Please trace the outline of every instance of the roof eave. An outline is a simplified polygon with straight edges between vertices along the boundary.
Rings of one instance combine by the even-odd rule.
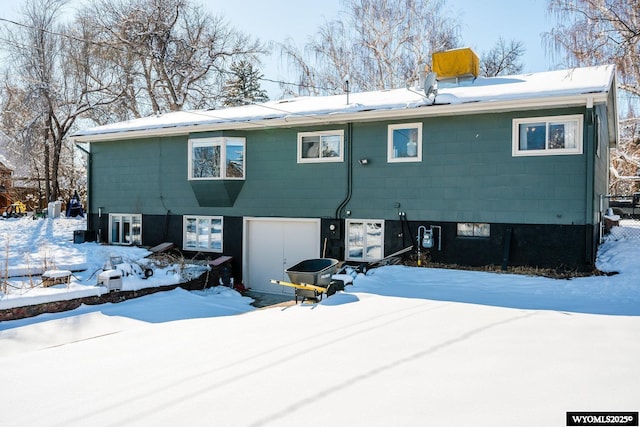
[[[609,97],[608,101],[609,105],[608,112],[608,120],[609,148],[615,148],[618,146],[619,138],[619,125],[617,103],[617,78],[614,72],[610,84]]]
[[[494,100],[478,102],[469,102],[458,104],[439,104],[410,108],[372,110],[346,113],[293,115],[279,118],[245,121],[231,121],[201,125],[193,124],[184,126],[162,127],[147,129],[115,131],[98,134],[75,135],[70,138],[73,142],[80,143],[102,142],[126,139],[133,139],[166,136],[186,135],[191,133],[227,130],[254,130],[272,128],[369,121],[413,119],[419,117],[435,117],[448,115],[494,113],[509,111],[517,111],[543,109],[547,108],[580,106],[590,104],[607,103],[608,91],[582,94],[542,97],[533,97],[505,100]]]

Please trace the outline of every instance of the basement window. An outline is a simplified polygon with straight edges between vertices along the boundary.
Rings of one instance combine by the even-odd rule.
[[[189,139],[188,168],[188,176],[189,180],[241,180],[245,179],[245,138],[235,137],[218,137],[214,138]]]
[[[388,143],[387,162],[422,162],[422,123],[406,123],[404,124],[394,124],[388,126]]]
[[[142,214],[109,214],[109,243],[115,245],[142,245]]]
[[[331,131],[307,132],[302,132],[298,133],[297,151],[297,163],[339,162],[343,162],[344,138],[344,130],[329,130]]]
[[[486,223],[457,223],[457,235],[460,237],[481,237],[486,238],[490,237],[490,224]]]
[[[209,252],[223,252],[223,217],[219,216],[183,216],[183,250]]]
[[[583,147],[582,138],[583,119],[582,115],[528,118],[514,119],[512,129],[512,156],[536,156],[555,155],[582,154]]]
[[[346,219],[346,259],[353,261],[377,261],[384,257],[384,220],[368,220]]]

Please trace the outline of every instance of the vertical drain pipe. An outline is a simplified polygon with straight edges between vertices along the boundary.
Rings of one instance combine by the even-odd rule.
[[[585,236],[584,263],[593,267],[596,255],[597,245],[595,241],[594,218],[594,206],[595,180],[595,158],[597,149],[596,146],[598,139],[595,134],[596,128],[595,124],[596,120],[596,114],[593,105],[593,100],[589,98],[585,115],[586,127],[586,140],[582,143],[587,145],[584,151],[587,159],[586,164],[586,175],[585,217]]]
[[[335,215],[335,219],[341,219],[343,210],[349,202],[352,196],[353,179],[352,150],[353,150],[352,143],[352,124],[350,121],[347,125],[347,133],[346,142],[347,148],[346,152],[347,174],[347,191],[346,195],[344,199],[337,208]]]
[[[502,271],[507,271],[509,260],[510,249],[513,230],[511,226],[507,226],[503,234],[503,247],[502,266]]]
[[[91,214],[92,204],[93,204],[91,187],[92,181],[92,159],[91,152],[78,144],[78,143],[73,144],[80,150],[87,155],[87,206],[85,206],[85,213],[87,216],[87,228],[89,228],[91,222],[90,218]],[[101,225],[99,222],[99,228]]]
[[[168,239],[169,229],[169,225],[171,212],[169,208],[167,208],[164,202],[163,191],[163,183],[162,176],[163,178],[162,167],[162,162],[163,156],[162,147],[162,143],[160,139],[158,139],[158,176],[160,177],[159,182],[159,198],[162,206],[166,211],[164,220],[163,229],[162,242],[166,242]]]

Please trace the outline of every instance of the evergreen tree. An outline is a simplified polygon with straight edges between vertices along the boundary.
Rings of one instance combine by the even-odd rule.
[[[268,96],[265,90],[260,87],[259,81],[263,76],[249,61],[241,60],[242,61],[232,63],[230,68],[233,76],[228,79],[223,89],[222,103],[226,107],[245,105],[257,102],[264,102],[269,100]]]

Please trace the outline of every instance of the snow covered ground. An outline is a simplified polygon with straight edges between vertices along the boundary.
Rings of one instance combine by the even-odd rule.
[[[135,273],[140,271],[151,261],[144,258],[151,253],[144,248],[120,246],[109,246],[92,243],[74,244],[74,230],[86,230],[86,222],[84,218],[63,218],[34,220],[27,218],[0,220],[0,279],[8,278],[6,287],[0,287],[0,309],[32,305],[47,302],[99,295],[109,292],[105,286],[97,286],[97,276],[106,266],[110,265],[112,259],[119,258],[123,261],[119,266],[123,275],[123,290],[135,290],[179,283],[181,279],[180,272],[172,266],[154,266],[154,275],[147,279]],[[69,284],[43,287],[40,275],[45,271],[72,271],[73,275]]]
[[[567,411],[640,411],[640,240],[619,227],[599,251],[598,268],[620,274],[563,280],[505,274],[388,266],[358,276],[348,289],[318,303],[254,310],[249,300],[226,288],[193,293],[178,289],[118,303],[81,307],[74,311],[0,323],[0,376],[5,392],[0,402],[0,426],[222,425],[227,426],[426,425],[449,426],[565,426]],[[8,244],[12,268],[24,268],[27,253],[30,266],[55,258],[58,268],[72,259],[86,264],[89,271],[100,266],[111,250],[134,259],[146,254],[141,249],[70,243],[69,224],[83,228],[82,220],[61,219],[41,221],[39,237],[27,237],[27,225],[0,222],[0,238],[25,242],[21,250],[16,243]],[[94,286],[81,280],[72,286],[89,288]],[[10,294],[0,297],[0,304],[15,298]],[[139,286],[136,278],[132,282],[124,286]]]

